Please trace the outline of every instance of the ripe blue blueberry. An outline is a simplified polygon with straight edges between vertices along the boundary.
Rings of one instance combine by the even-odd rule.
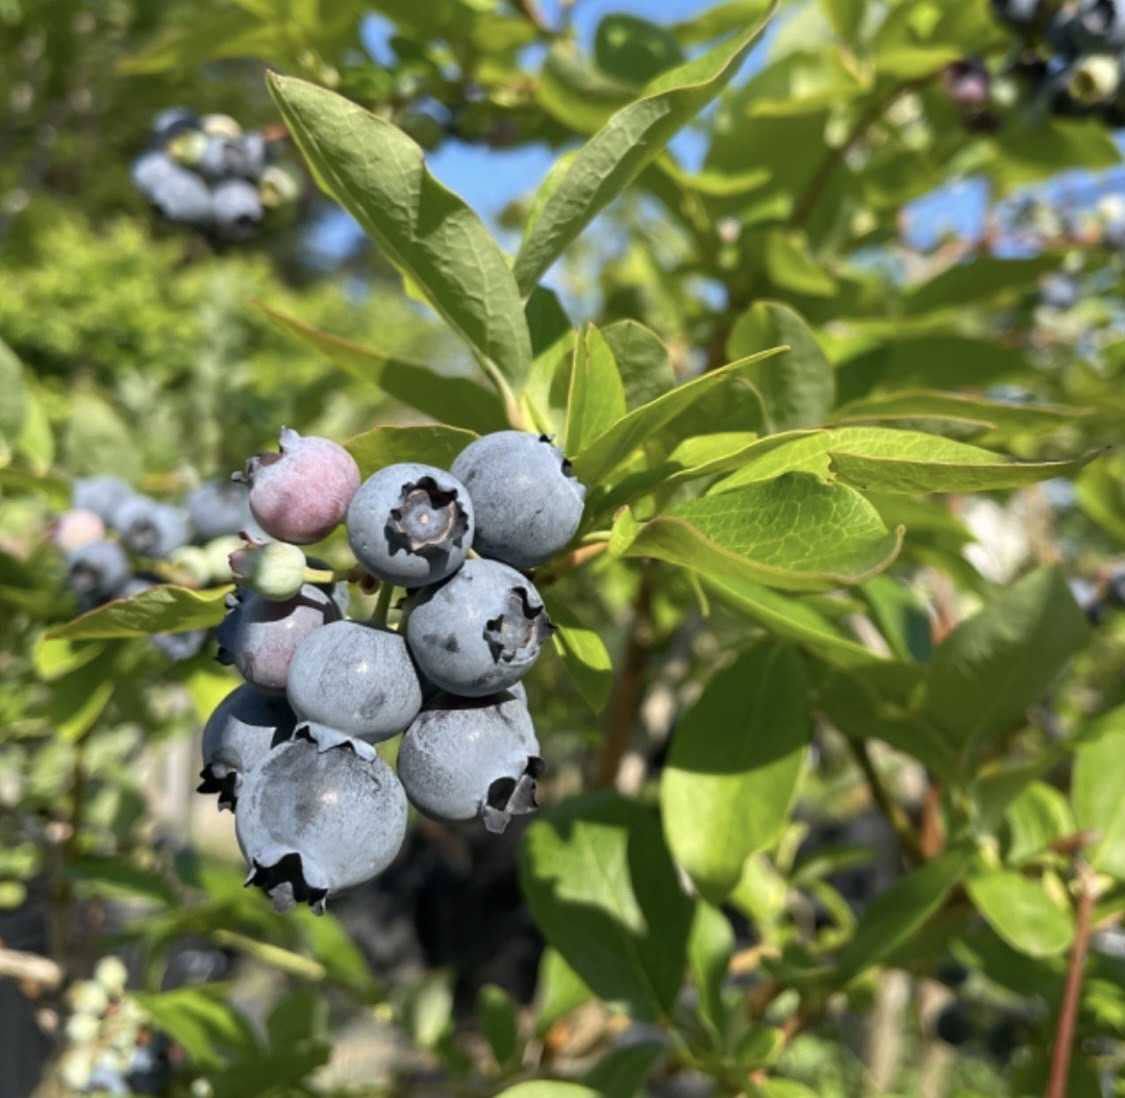
[[[244,179],[228,179],[217,184],[211,192],[211,213],[214,231],[223,240],[236,242],[245,240],[252,236],[262,221],[263,214],[260,196],[257,187]]]
[[[272,749],[263,762],[244,777],[236,817],[237,838],[251,869],[246,881],[265,890],[280,911],[303,901],[322,914],[328,894],[359,885],[383,871],[397,855],[405,836],[407,813],[406,798],[396,774],[366,745],[324,733],[317,725],[301,725],[291,739]]]
[[[327,725],[370,742],[379,742],[403,731],[417,715],[422,703],[420,682],[403,637],[398,633],[357,622],[338,621],[311,632],[297,648],[289,668],[287,692],[290,703],[302,719]]]
[[[164,557],[174,550],[191,541],[191,524],[187,513],[184,509],[157,501],[142,495],[136,495],[127,500],[113,513],[112,524],[118,530],[129,549],[140,555],[157,558]]]
[[[297,720],[285,699],[264,694],[245,683],[226,696],[209,718],[204,728],[202,746],[203,769],[200,774],[202,781],[197,791],[201,793],[218,793],[218,808],[235,810],[239,792],[245,775],[266,757],[272,747],[292,736]]]
[[[67,586],[77,597],[80,609],[87,610],[114,596],[126,585],[131,573],[131,567],[127,555],[116,542],[104,541],[86,543],[67,557]]]
[[[185,503],[193,529],[198,540],[204,542],[245,531],[254,536],[259,530],[250,511],[248,490],[244,484],[228,481],[206,481],[188,494]]]
[[[340,611],[332,597],[316,585],[305,584],[296,597],[283,601],[270,601],[254,593],[244,592],[232,598],[232,605],[217,631],[220,662],[235,665],[246,681],[268,693],[283,694],[286,689],[289,666],[298,645],[312,631],[339,619]]]
[[[365,569],[381,581],[411,588],[437,582],[454,573],[462,564],[474,538],[474,510],[464,485],[449,473],[429,465],[401,462],[384,468],[367,479],[350,502],[346,522],[349,541],[356,556]]]
[[[427,815],[441,820],[462,821],[481,817],[489,831],[503,832],[512,816],[532,812],[536,806],[536,779],[544,770],[537,739],[526,703],[508,692],[486,698],[470,699],[440,695],[425,706],[404,736],[397,761],[399,775],[411,804]]]
[[[76,479],[72,487],[72,504],[74,508],[92,512],[100,517],[105,523],[111,523],[116,510],[134,495],[132,488],[123,480],[115,476],[103,475]]]
[[[272,537],[295,544],[309,544],[323,539],[342,521],[360,484],[359,469],[349,452],[332,440],[314,436],[303,437],[291,428],[281,428],[278,453],[262,453],[248,460],[243,472],[234,475],[250,487],[250,509],[263,530]]]
[[[199,175],[169,160],[168,166],[162,169],[159,175],[154,175],[148,185],[139,188],[159,214],[170,221],[200,227],[209,225],[212,218],[212,198],[210,190]]]
[[[481,554],[526,570],[542,563],[566,547],[580,526],[587,489],[572,474],[567,458],[544,437],[518,431],[502,431],[483,436],[468,445],[454,461],[451,472],[465,484],[475,509],[476,527],[474,547]]]
[[[553,629],[539,594],[529,580],[509,566],[489,559],[467,560],[460,570],[444,583],[418,591],[408,600],[406,635],[412,653],[424,675],[443,690],[466,697],[480,697],[502,691],[516,683],[533,667],[543,641]]]
[[[181,132],[197,128],[200,123],[198,116],[188,108],[180,107],[172,107],[160,110],[153,119],[153,136],[159,142],[164,142]]]

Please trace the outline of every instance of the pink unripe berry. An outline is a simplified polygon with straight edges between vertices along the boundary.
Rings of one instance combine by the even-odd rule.
[[[250,488],[249,503],[254,517],[265,532],[280,540],[295,544],[309,544],[323,539],[344,519],[350,502],[360,485],[360,470],[348,451],[331,440],[317,436],[302,437],[294,429],[282,428],[279,440],[280,453],[259,454],[247,461],[244,472],[234,476],[245,481]]]
[[[104,538],[105,528],[103,520],[92,511],[81,509],[72,509],[61,514],[51,526],[49,535],[53,544],[64,553],[70,553],[86,545]]]

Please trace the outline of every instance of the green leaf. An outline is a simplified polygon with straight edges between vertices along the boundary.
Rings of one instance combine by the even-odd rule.
[[[1092,865],[1100,871],[1125,881],[1125,797],[1121,794],[1125,786],[1125,706],[1119,706],[1099,717],[1081,737],[1081,744],[1075,754],[1071,794],[1075,818],[1079,827],[1093,832],[1097,837],[1087,854]]]
[[[1055,569],[1039,569],[1013,584],[977,613],[964,621],[936,648],[926,676],[925,715],[948,733],[952,742],[961,748],[963,756],[985,737],[1010,731],[1022,724],[1027,707],[1043,695],[1066,662],[1085,645],[1090,633],[1085,616],[1076,604],[1061,573]]]
[[[535,1002],[535,1032],[541,1036],[557,1021],[592,998],[593,993],[558,951],[548,946],[542,951],[537,980]]]
[[[970,859],[969,851],[955,846],[897,881],[874,901],[862,917],[854,935],[838,955],[834,977],[841,985],[848,982],[869,967],[880,962],[912,937],[942,905],[949,894],[965,873]]]
[[[711,41],[732,31],[740,29],[763,18],[772,6],[770,0],[726,0],[716,5],[693,15],[690,19],[674,24],[670,28],[682,44],[689,45]]]
[[[588,324],[576,339],[568,396],[564,451],[568,453],[579,453],[626,415],[626,399],[621,377],[609,345],[596,327]]]
[[[271,1052],[283,1052],[288,1048],[318,1034],[322,1030],[327,1014],[327,1004],[323,995],[316,989],[309,987],[296,987],[281,998],[269,1013],[266,1026]]]
[[[837,283],[812,256],[807,237],[801,232],[789,232],[778,229],[766,232],[763,256],[766,270],[772,282],[777,286],[798,294],[821,297],[831,297],[836,291]]]
[[[624,556],[657,558],[736,585],[741,580],[792,590],[814,590],[860,582],[891,564],[901,548],[902,530],[888,531],[874,507],[860,494],[842,484],[826,484],[808,474],[792,473],[774,479],[679,504],[643,525]]]
[[[586,1075],[584,1083],[593,1089],[600,1098],[632,1098],[645,1092],[641,1089],[656,1064],[665,1053],[664,1044],[659,1041],[643,1041],[614,1049],[605,1055]]]
[[[498,1093],[494,1098],[604,1098],[595,1090],[579,1084],[564,1082],[537,1080],[517,1084]]]
[[[449,1031],[452,1023],[454,999],[451,974],[447,971],[437,970],[428,972],[411,992],[407,1009],[408,1029],[415,1042],[423,1048],[433,1049]]]
[[[435,38],[442,38],[455,50],[465,50],[475,53],[486,52],[491,55],[509,51],[529,43],[535,36],[535,28],[526,19],[494,10],[495,5],[478,3],[473,0],[428,0],[420,4],[410,0],[375,0],[369,5],[392,20],[401,31],[428,44]]]
[[[1010,300],[1035,289],[1041,276],[1057,267],[1057,256],[1045,255],[1025,260],[1002,259],[986,255],[967,263],[957,263],[925,282],[911,288],[902,303],[908,313],[916,315],[939,309],[958,307],[978,307],[995,308],[998,295]]]
[[[4,392],[4,399],[0,403],[0,440],[13,444],[22,430],[27,409],[28,396],[20,360],[7,344],[0,339],[0,392]]]
[[[855,44],[864,15],[866,0],[821,0],[821,6],[837,34],[850,44]]]
[[[211,627],[219,623],[225,615],[225,597],[233,590],[232,586],[197,590],[171,585],[157,585],[127,599],[114,599],[66,623],[52,628],[46,634],[47,640],[67,639],[71,640],[138,637],[153,634],[183,632]]]
[[[478,436],[474,432],[451,427],[436,426],[379,426],[348,439],[344,444],[358,464],[362,477],[367,477],[386,466],[402,462],[413,462],[448,468],[460,452]]]
[[[627,406],[630,410],[654,400],[675,387],[676,381],[667,348],[658,335],[642,324],[632,319],[623,319],[604,326],[600,331],[614,356],[624,388]]]
[[[835,400],[835,376],[832,368],[805,321],[789,307],[778,302],[762,301],[754,304],[739,317],[728,340],[727,352],[733,359],[748,353],[751,349],[778,344],[787,345],[787,352],[769,361],[759,362],[748,376],[762,394],[767,412],[767,424],[770,432],[817,425],[827,417]]]
[[[696,904],[688,946],[689,971],[699,998],[698,1013],[709,1030],[716,1045],[720,1048],[726,1032],[726,1011],[723,1003],[722,992],[735,942],[734,933],[729,920],[723,912],[700,899]]]
[[[605,792],[571,799],[542,815],[528,827],[521,849],[521,875],[524,892],[539,929],[596,994],[609,1001],[624,1001],[640,1019],[655,1019],[669,1014],[680,988],[693,905],[683,892],[663,839],[658,816],[650,807]]]
[[[570,320],[555,291],[538,284],[525,303],[525,313],[531,337],[533,356],[538,357],[562,339],[571,334],[573,330]]]
[[[1125,545],[1125,479],[1115,473],[1109,461],[1101,461],[1087,467],[1077,480],[1076,489],[1077,498],[1082,511],[1092,520],[1118,541]]]
[[[840,633],[831,622],[806,602],[756,584],[740,575],[727,573],[721,578],[715,575],[701,576],[706,587],[734,609],[753,620],[780,638],[796,641],[833,667],[864,667],[883,662],[881,657],[864,646]]]
[[[573,460],[576,476],[590,487],[597,484],[636,449],[707,394],[726,385],[746,384],[746,373],[760,362],[780,353],[784,348],[770,348],[731,363],[678,386],[631,411],[581,451]]]
[[[1091,415],[1088,409],[1052,404],[1034,404],[991,400],[971,395],[938,390],[908,389],[872,395],[838,407],[830,416],[834,423],[866,422],[885,420],[921,420],[930,419],[1000,431],[1036,433],[1052,431],[1068,425],[1080,426],[1080,420]]]
[[[594,38],[594,57],[599,68],[616,79],[635,84],[644,84],[661,73],[683,61],[683,54],[676,36],[665,27],[626,13],[609,13],[599,22]]]
[[[824,478],[835,476],[865,490],[901,493],[940,492],[971,492],[1015,487],[1073,473],[1097,454],[1066,461],[1020,462],[977,446],[922,432],[883,427],[842,427],[823,431],[794,431],[771,436],[745,449],[743,466],[711,489],[713,494],[792,471],[806,471]]]
[[[764,27],[774,7],[763,18],[704,55],[660,75],[647,87],[645,95],[617,111],[578,153],[564,173],[549,180],[549,191],[537,217],[529,224],[515,261],[514,272],[520,289],[526,296],[559,255],[612,199],[622,192],[661,151],[671,137],[721,91],[732,78]]]
[[[515,1058],[518,1047],[518,1031],[516,1005],[507,991],[494,984],[485,984],[480,989],[477,999],[477,1013],[481,1031],[489,1045],[497,1064],[502,1068]]]
[[[119,651],[114,647],[100,650],[94,658],[53,682],[46,701],[45,714],[47,721],[58,737],[65,741],[78,741],[93,727],[113,696],[121,671],[119,664]]]
[[[583,698],[595,713],[603,711],[608,701],[613,678],[611,657],[600,635],[583,621],[570,602],[554,598],[549,591],[545,598],[549,615],[556,628],[552,638],[556,649]]]
[[[421,148],[398,128],[338,95],[301,80],[269,74],[268,85],[293,138],[324,189],[355,217],[396,267],[424,294],[427,301],[481,358],[496,380],[520,381],[531,362],[531,345],[522,301],[503,253],[472,210],[428,173]]]
[[[1074,833],[1076,827],[1067,799],[1059,790],[1041,781],[1033,781],[1012,801],[1007,810],[1006,817],[1010,838],[1006,859],[1009,864],[1018,866],[1040,854],[1055,840]]]
[[[753,1086],[752,1098],[817,1098],[817,1093],[809,1087],[793,1080],[777,1078],[771,1078]]]
[[[666,839],[676,861],[684,868],[701,894],[713,903],[721,903],[739,881],[747,856],[771,845],[785,828],[812,733],[808,702],[809,685],[802,659],[792,648],[774,643],[755,646],[710,681],[699,700],[678,722],[659,790]]]
[[[886,576],[875,576],[862,585],[860,592],[869,607],[871,614],[895,656],[904,661],[926,662],[929,658],[932,650],[932,627],[925,603],[902,582]]]
[[[363,383],[378,387],[391,397],[441,422],[484,433],[506,427],[507,421],[503,403],[495,392],[465,378],[444,376],[423,365],[385,354],[323,331],[304,322],[259,303],[261,309],[277,327],[313,347],[350,375]]]
[[[1028,878],[1015,871],[999,870],[971,877],[965,884],[974,905],[996,933],[1018,951],[1034,957],[1047,957],[1065,952],[1073,937],[1074,929],[1072,912],[1059,906],[1040,882]]]
[[[136,994],[134,998],[158,1027],[184,1048],[193,1061],[204,1067],[221,1067],[229,1057],[256,1052],[258,1045],[252,1029],[246,1019],[230,1005],[228,989],[222,985],[201,985],[150,994]]]

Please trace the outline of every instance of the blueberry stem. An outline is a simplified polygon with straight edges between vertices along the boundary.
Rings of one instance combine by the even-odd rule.
[[[386,626],[388,614],[390,608],[395,587],[389,583],[383,582],[380,586],[376,605],[370,623],[377,626]]]
[[[304,575],[305,582],[316,584],[333,583],[340,581],[359,582],[362,574],[358,567],[354,566],[341,570],[306,568]]]

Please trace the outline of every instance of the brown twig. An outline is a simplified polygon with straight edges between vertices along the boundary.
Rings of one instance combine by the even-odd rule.
[[[615,680],[605,718],[605,736],[597,762],[594,783],[597,788],[612,787],[636,725],[643,697],[644,679],[648,656],[647,636],[652,592],[649,578],[646,572],[641,578],[634,602],[634,611],[623,658]]]
[[[829,150],[821,162],[794,208],[789,222],[796,227],[802,227],[811,215],[838,166],[865,135],[869,129],[898,98],[918,85],[929,81],[930,77],[894,86],[888,95],[878,98],[856,123],[841,144]]]
[[[608,542],[596,542],[591,544],[580,546],[561,558],[557,562],[534,575],[536,588],[541,588],[555,582],[564,575],[583,566],[603,553],[608,548]]]
[[[869,749],[864,741],[848,739],[848,744],[864,776],[873,800],[891,825],[904,849],[915,863],[920,863],[927,860],[912,823],[905,811],[888,793],[870,755]]]
[[[526,19],[540,32],[544,34],[553,34],[552,30],[546,23],[538,7],[536,0],[516,0],[517,6]]]
[[[1077,908],[1075,935],[1068,964],[1063,998],[1052,1053],[1046,1098],[1066,1098],[1069,1070],[1078,1010],[1084,974],[1085,960],[1091,932],[1095,899],[1094,872],[1083,860],[1077,860],[1076,869],[1080,889]]]

